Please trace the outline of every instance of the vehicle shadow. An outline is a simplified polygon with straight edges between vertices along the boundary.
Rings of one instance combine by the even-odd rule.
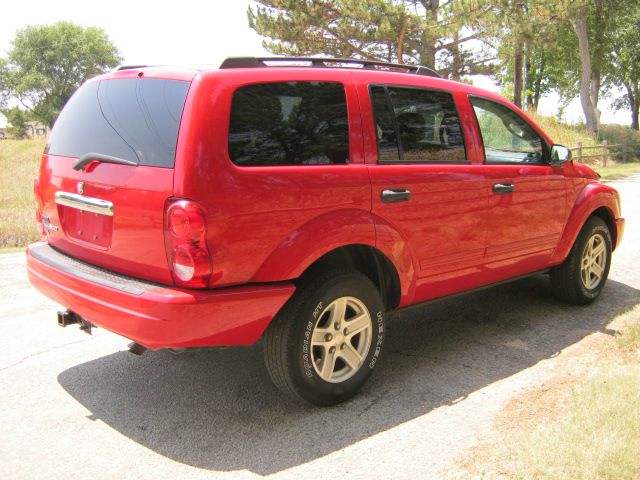
[[[262,347],[201,351],[175,356],[168,352],[146,353],[142,358],[120,352],[76,366],[61,373],[57,379],[64,389],[93,414],[89,418],[100,420],[141,445],[176,461],[200,468],[225,471],[246,469],[265,476],[318,458],[427,413],[438,407],[451,404],[487,385],[510,376],[554,355],[594,331],[605,331],[605,325],[618,314],[640,302],[639,290],[610,280],[599,302],[587,307],[567,306],[551,297],[547,277],[540,275],[511,284],[432,304],[403,315],[389,324],[383,361],[360,395],[348,403],[332,408],[317,408],[293,403],[282,396],[270,382],[262,360]]]

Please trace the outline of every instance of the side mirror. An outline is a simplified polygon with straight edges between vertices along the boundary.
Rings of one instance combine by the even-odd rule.
[[[562,145],[556,145],[558,144],[552,146],[551,151],[551,158],[550,165],[555,166],[560,166],[571,159],[571,153],[570,149]]]

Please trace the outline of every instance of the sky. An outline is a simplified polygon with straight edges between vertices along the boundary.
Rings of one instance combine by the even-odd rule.
[[[5,2],[0,17],[0,55],[5,55],[17,30],[30,25],[49,24],[64,20],[84,26],[97,26],[103,28],[118,47],[124,59],[124,64],[137,65],[209,64],[219,65],[224,58],[231,56],[262,56],[270,54],[262,47],[262,38],[248,26],[246,13],[250,0],[183,0],[176,2],[121,0],[102,2],[67,0],[30,0],[27,6],[20,2]],[[626,111],[614,112],[610,109],[608,100],[603,100],[600,105],[603,123],[630,124],[630,114]],[[557,96],[552,95],[541,99],[540,114],[556,114],[559,101]],[[563,119],[573,123],[584,120],[579,101],[575,100],[566,111]],[[495,91],[500,89],[487,77],[475,77],[474,82],[477,86]]]

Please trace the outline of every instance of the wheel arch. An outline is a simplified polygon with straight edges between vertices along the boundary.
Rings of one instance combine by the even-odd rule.
[[[615,223],[615,217],[612,211],[608,207],[602,206],[593,211],[585,221],[585,224],[589,218],[593,217],[597,217],[603,220],[607,226],[611,235],[612,245],[613,250],[617,244],[617,233]]]
[[[602,219],[608,227],[612,237],[612,244],[614,248],[617,243],[617,234],[615,222],[619,214],[619,201],[615,190],[607,185],[596,183],[592,183],[587,185],[580,193],[568,218],[565,227],[562,237],[551,259],[551,263],[556,265],[562,263],[568,256],[580,232],[584,225],[590,218],[594,216]]]
[[[377,288],[380,293],[387,310],[392,310],[400,304],[401,294],[401,283],[399,274],[395,266],[387,256],[375,247],[363,244],[351,244],[336,248],[326,253],[314,261],[293,283],[299,284],[303,283],[309,278],[323,273],[328,270],[344,268],[350,268],[360,272],[369,278]]]

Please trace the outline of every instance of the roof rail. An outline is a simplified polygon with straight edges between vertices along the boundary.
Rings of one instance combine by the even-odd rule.
[[[124,65],[117,67],[116,71],[142,68],[147,67],[149,66],[147,65]]]
[[[312,67],[329,67],[338,66],[335,64],[347,64],[360,65],[366,69],[374,69],[377,67],[390,70],[398,70],[413,74],[424,75],[433,77],[442,78],[440,74],[433,69],[429,67],[418,65],[409,65],[378,61],[359,59],[327,58],[326,57],[229,57],[223,61],[219,68],[221,69],[238,68],[262,68],[272,66],[267,63],[295,63],[306,62],[310,63]]]

